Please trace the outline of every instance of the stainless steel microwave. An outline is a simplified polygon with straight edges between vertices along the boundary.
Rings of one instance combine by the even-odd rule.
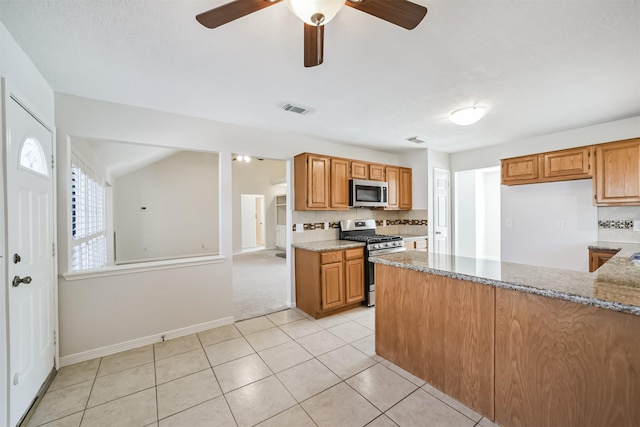
[[[388,207],[388,183],[386,182],[353,179],[349,181],[350,185],[349,200],[350,207]]]

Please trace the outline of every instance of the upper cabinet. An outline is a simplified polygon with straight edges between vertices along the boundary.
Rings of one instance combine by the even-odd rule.
[[[596,206],[625,206],[640,205],[640,138],[631,139],[589,146],[506,159],[501,160],[502,170],[502,185],[509,185],[525,184],[572,180],[594,178],[594,200]]]
[[[362,179],[389,182],[389,209],[402,210],[410,210],[412,206],[412,170],[408,168],[403,168],[328,156],[306,153],[302,153],[294,157],[295,200],[294,204],[295,210],[349,210],[349,179]]]
[[[596,205],[640,205],[640,138],[639,138],[598,145],[595,150],[596,156],[596,170],[594,184]]]
[[[412,169],[393,166],[385,166],[385,173],[388,185],[388,206],[386,210],[412,210]]]
[[[564,150],[541,154],[542,160],[543,172],[542,176],[544,180],[564,180],[587,179],[592,177],[592,168],[591,163],[593,147],[580,147],[574,149]]]
[[[506,159],[502,160],[502,185],[512,185],[582,179],[587,179],[592,177],[591,159],[592,147],[581,147],[577,148]]]

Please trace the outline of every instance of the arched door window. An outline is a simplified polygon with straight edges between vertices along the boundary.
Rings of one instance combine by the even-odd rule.
[[[23,142],[20,150],[19,161],[19,165],[23,168],[44,176],[48,176],[48,171],[47,162],[42,148],[38,140],[32,137],[27,137]]]

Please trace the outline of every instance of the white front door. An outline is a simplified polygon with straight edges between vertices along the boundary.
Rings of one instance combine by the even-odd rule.
[[[433,185],[434,197],[433,201],[434,213],[433,218],[434,222],[433,231],[433,252],[437,253],[450,254],[450,171],[434,168],[434,176]]]
[[[54,366],[54,310],[55,306],[54,291],[55,287],[53,247],[54,239],[53,214],[52,133],[13,99],[9,97],[6,110],[7,138],[6,154],[7,216],[7,283],[9,298],[9,381],[10,425],[14,426],[26,412]]]

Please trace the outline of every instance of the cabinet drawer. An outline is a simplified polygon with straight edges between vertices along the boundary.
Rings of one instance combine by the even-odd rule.
[[[355,248],[353,249],[348,249],[344,251],[345,253],[345,259],[348,260],[360,258],[363,258],[364,254],[363,253],[363,248]]]
[[[341,262],[342,260],[342,253],[343,252],[340,251],[336,252],[329,252],[321,253],[321,264],[326,264],[330,263]]]

